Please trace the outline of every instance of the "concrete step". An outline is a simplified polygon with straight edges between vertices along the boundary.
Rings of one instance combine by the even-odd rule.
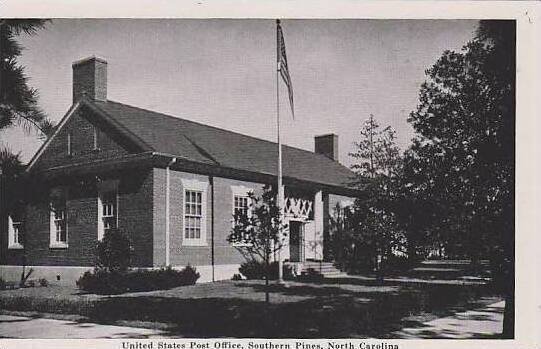
[[[334,266],[332,262],[305,262],[300,269],[300,274],[308,274],[310,269],[314,271],[316,274],[320,274],[324,276],[339,275],[341,274],[341,271]]]

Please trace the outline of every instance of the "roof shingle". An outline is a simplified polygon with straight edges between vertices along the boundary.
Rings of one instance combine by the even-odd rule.
[[[272,142],[226,130],[171,116],[111,101],[91,101],[94,105],[143,141],[157,152],[179,156],[195,162],[210,163],[236,169],[266,174],[277,175],[277,144]],[[283,146],[283,176],[333,186],[348,187],[353,177],[353,172],[346,167],[320,154],[288,146]]]

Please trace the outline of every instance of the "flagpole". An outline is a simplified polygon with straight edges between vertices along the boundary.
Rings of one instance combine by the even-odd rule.
[[[280,40],[279,36],[278,29],[279,20],[277,20],[277,58],[276,81],[276,98],[277,130],[278,158],[277,192],[277,206],[279,214],[279,242],[281,245],[282,233],[283,203],[284,195],[282,185],[282,149],[280,133],[280,119],[279,96],[279,75],[281,66],[280,57]],[[283,282],[283,265],[281,254],[281,250],[278,250],[278,282],[281,283]]]

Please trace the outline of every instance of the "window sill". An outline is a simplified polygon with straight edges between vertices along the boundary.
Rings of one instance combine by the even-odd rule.
[[[21,244],[12,244],[8,246],[8,249],[17,250],[25,249],[23,248],[25,247]]]
[[[208,243],[205,241],[201,241],[199,240],[195,241],[187,240],[183,240],[182,245],[182,246],[189,247],[203,247],[208,246]]]
[[[68,248],[68,244],[64,243],[52,243],[54,244],[50,244],[49,248],[52,249],[66,249]]]

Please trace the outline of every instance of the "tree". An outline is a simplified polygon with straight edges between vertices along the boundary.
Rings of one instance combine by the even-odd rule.
[[[371,114],[360,130],[360,140],[355,143],[356,151],[349,154],[357,161],[351,168],[357,173],[357,186],[363,189],[366,194],[364,199],[357,199],[353,208],[353,212],[344,216],[345,224],[351,231],[345,235],[354,240],[355,250],[353,257],[361,250],[365,251],[363,255],[371,256],[378,275],[382,276],[385,261],[389,258],[400,248],[399,244],[403,242],[402,233],[396,223],[395,211],[397,192],[397,179],[401,170],[401,162],[400,151],[395,142],[395,131],[389,126],[382,129]]]
[[[24,200],[24,190],[25,185],[23,182],[24,165],[22,163],[18,154],[14,154],[8,149],[0,149],[0,219],[3,223],[7,219],[7,215],[14,213],[14,211],[22,207]]]
[[[32,130],[38,130],[44,137],[52,134],[53,126],[37,103],[38,99],[38,91],[28,85],[28,78],[24,72],[24,67],[18,62],[18,58],[21,54],[23,49],[16,39],[20,34],[35,35],[37,31],[45,26],[47,20],[35,19],[31,20],[9,19],[0,19],[0,130],[15,125],[21,126],[28,132]]]
[[[98,242],[97,247],[97,259],[96,268],[108,271],[106,272],[120,273],[124,273],[128,270],[133,252],[133,248],[129,237],[127,233],[120,229],[111,229],[106,231],[101,241]]]
[[[276,192],[268,186],[266,186],[261,197],[257,197],[252,193],[248,194],[250,203],[247,210],[234,212],[234,222],[232,230],[228,237],[228,242],[234,244],[249,261],[264,261],[267,273],[266,279],[266,293],[265,291],[266,302],[269,302],[269,293],[268,288],[270,276],[269,274],[271,257],[282,248],[284,239],[287,234],[287,226],[282,221],[279,209],[276,203]]]
[[[463,47],[460,52],[446,51],[427,72],[427,81],[421,85],[419,108],[410,114],[409,120],[417,134],[407,164],[410,178],[408,183],[436,208],[439,219],[432,220],[432,227],[444,226],[446,231],[434,229],[449,248],[461,250],[475,262],[482,258],[491,258],[495,279],[508,280],[505,286],[507,297],[504,325],[504,336],[513,337],[513,327],[510,321],[514,299],[514,234],[515,66],[515,23],[511,21],[481,21],[475,38]]]

